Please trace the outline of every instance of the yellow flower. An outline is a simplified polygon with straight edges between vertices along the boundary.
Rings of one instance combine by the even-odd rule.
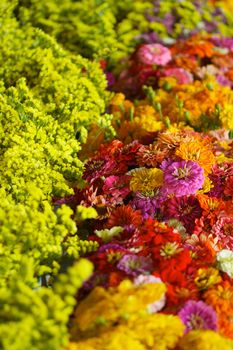
[[[223,105],[223,109],[220,113],[220,119],[222,123],[222,127],[228,130],[232,130],[233,128],[233,108],[232,104],[227,104],[227,103]]]
[[[143,284],[136,287],[130,280],[123,280],[117,288],[110,288],[107,290],[101,287],[94,288],[90,294],[80,303],[75,311],[72,332],[74,339],[79,339],[80,334],[91,336],[93,336],[104,330],[105,331],[115,323],[130,319],[136,318],[140,315],[146,314],[148,313],[147,309],[149,305],[163,298],[167,287],[163,283],[153,284]]]
[[[209,288],[218,283],[221,282],[221,278],[217,269],[211,267],[211,268],[204,269],[200,268],[197,272],[197,277],[195,278],[195,282],[197,286],[200,290],[204,290]]]
[[[147,115],[144,115],[139,118],[140,117],[135,117],[134,122],[134,123],[139,125],[137,126],[148,132],[154,132],[162,130],[164,126],[162,122],[154,119]]]
[[[156,188],[161,186],[163,183],[163,171],[157,168],[153,168],[149,169],[142,167],[131,172],[132,178],[130,182],[130,189],[135,192],[138,191],[144,192],[148,192],[152,191]]]
[[[118,106],[122,104],[125,100],[125,98],[124,94],[120,93],[118,93],[112,98],[111,103],[111,105]]]
[[[154,349],[158,350],[173,349],[176,345],[180,337],[183,335],[185,327],[178,316],[160,314],[158,313],[144,317],[138,318],[140,319],[129,321],[129,327],[134,330],[135,333],[140,342],[144,344],[146,349]]]
[[[202,194],[204,193],[208,193],[214,186],[212,182],[209,178],[210,177],[205,177],[205,179],[202,189],[201,189],[197,192]]]
[[[100,333],[95,337],[80,341],[76,343],[70,343],[68,347],[63,350],[150,350],[148,349],[164,350],[173,349],[177,344],[179,340],[183,335],[185,328],[179,317],[171,315],[158,314],[154,314],[141,316],[131,320],[127,321],[123,324],[111,327],[104,332]]]
[[[232,350],[233,346],[233,341],[232,341],[221,336],[217,333],[213,331],[209,330],[193,330],[195,331],[191,331],[183,337],[178,346],[177,350]]]

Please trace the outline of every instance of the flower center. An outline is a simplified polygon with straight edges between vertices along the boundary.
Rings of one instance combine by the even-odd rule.
[[[189,214],[192,212],[193,208],[193,207],[188,205],[187,207],[183,208],[182,207],[183,214],[186,214],[184,215]]]
[[[103,160],[94,160],[92,164],[90,164],[90,170],[96,170],[101,168],[104,162]]]
[[[183,167],[185,168],[181,168],[175,169],[175,172],[174,170],[173,175],[179,179],[182,179],[188,177],[190,174],[189,168]]]
[[[117,262],[122,258],[123,254],[122,252],[110,252],[108,253],[107,254],[107,258],[108,262],[113,263]]]
[[[152,49],[151,47],[151,52],[154,54],[160,54],[161,53],[161,49],[157,47],[153,47]]]
[[[160,255],[164,257],[169,258],[174,255],[180,253],[182,251],[182,247],[181,249],[176,242],[169,242],[162,246],[162,247],[160,251]]]
[[[190,317],[189,323],[189,327],[192,329],[203,329],[204,324],[203,319],[199,316],[195,314],[192,314]]]

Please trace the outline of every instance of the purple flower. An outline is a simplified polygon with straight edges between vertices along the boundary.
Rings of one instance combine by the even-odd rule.
[[[230,50],[231,51],[233,51],[233,38],[229,37],[221,37],[215,36],[215,37],[210,38],[211,42],[220,47],[226,48]]]
[[[229,86],[230,88],[231,84],[231,83],[229,79],[223,75],[218,75],[217,78],[217,80],[219,83],[220,84],[223,86]]]
[[[203,186],[204,180],[204,170],[196,162],[192,161],[188,161],[182,160],[183,161],[164,160],[161,165],[161,168],[164,172],[164,189],[168,195],[182,196],[185,195],[195,194],[197,190]]]
[[[137,276],[141,274],[150,273],[148,272],[152,271],[153,266],[152,261],[149,257],[139,256],[131,254],[127,254],[122,257],[117,266],[119,269],[124,271],[128,274],[130,275]]]
[[[202,329],[205,330],[209,329],[212,330],[216,331],[217,329],[217,317],[216,313],[212,307],[201,301],[196,301],[190,300],[185,303],[185,304],[183,308],[179,311],[178,316],[179,316],[186,327],[185,333],[187,333],[192,330]]]
[[[142,210],[141,211],[143,219],[151,218],[154,218],[155,212],[157,208],[159,208],[161,203],[163,199],[160,193],[160,189],[157,189],[153,194],[147,195],[146,193],[136,192],[134,197],[132,201],[130,203],[134,209]]]

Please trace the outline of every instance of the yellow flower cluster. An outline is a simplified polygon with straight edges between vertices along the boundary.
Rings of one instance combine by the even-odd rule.
[[[117,323],[125,322],[128,320],[136,319],[140,316],[146,315],[148,313],[147,308],[149,305],[157,301],[161,300],[164,296],[166,289],[165,285],[163,283],[153,284],[143,284],[136,287],[130,280],[123,280],[117,288],[111,288],[107,290],[101,287],[94,288],[90,294],[79,304],[74,313],[72,333],[74,339],[78,339],[82,336],[97,335],[103,330],[105,330]]]
[[[158,314],[153,314],[130,321],[125,324],[113,327],[99,336],[83,340],[76,343],[72,342],[70,344],[65,350],[128,350],[134,349],[137,350],[166,350],[174,348],[183,334],[184,330],[184,326],[177,316]]]

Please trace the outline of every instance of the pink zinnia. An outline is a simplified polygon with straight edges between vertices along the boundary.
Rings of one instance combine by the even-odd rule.
[[[211,330],[217,331],[217,316],[215,310],[209,305],[201,301],[188,300],[185,304],[181,310],[179,311],[178,316],[179,316],[186,327],[185,333],[187,333],[192,330],[197,330],[201,329],[206,330],[210,329]]]
[[[148,44],[141,46],[138,51],[137,56],[139,60],[142,64],[151,65],[160,65],[164,66],[165,65],[170,61],[172,57],[171,56],[170,50],[162,45],[158,44]]]
[[[173,195],[179,197],[181,196],[195,194],[197,190],[199,190],[203,185],[205,177],[204,176],[204,172],[203,168],[201,168],[199,164],[193,161],[187,161],[183,160],[179,161],[174,161],[171,159],[167,159],[169,160],[164,160],[161,164],[161,168],[164,172],[164,190],[168,196]]]
[[[221,216],[217,221],[213,227],[211,233],[218,237],[221,244],[223,248],[231,250],[233,250],[233,217],[225,216]]]
[[[112,176],[107,177],[104,182],[103,189],[104,194],[108,196],[107,197],[110,203],[114,204],[118,204],[122,203],[124,198],[130,193],[129,184],[129,182],[131,178],[131,176],[124,175],[120,177],[121,176],[110,175]]]
[[[177,81],[178,84],[187,84],[193,82],[193,77],[191,73],[182,68],[169,68],[164,71],[164,75],[167,77],[174,77]]]

